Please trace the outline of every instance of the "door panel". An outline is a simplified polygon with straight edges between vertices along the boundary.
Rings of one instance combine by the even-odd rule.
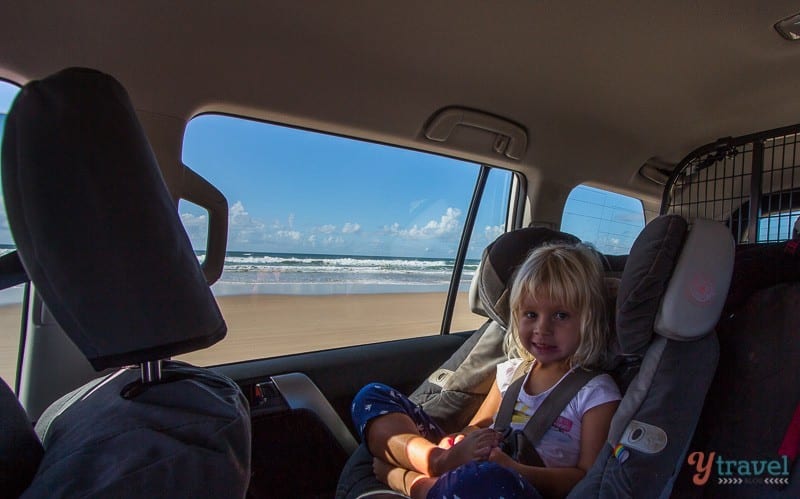
[[[232,378],[240,384],[250,400],[253,429],[253,469],[250,497],[333,497],[338,476],[355,442],[355,433],[349,414],[351,401],[362,385],[379,380],[408,394],[453,353],[468,337],[470,332],[402,340],[218,366],[212,369]]]

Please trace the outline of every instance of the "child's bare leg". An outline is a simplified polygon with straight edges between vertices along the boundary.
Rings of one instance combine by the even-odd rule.
[[[436,478],[429,477],[418,472],[397,467],[377,458],[373,458],[373,471],[378,479],[389,486],[394,490],[409,496],[413,499],[426,499],[429,489],[436,483]]]
[[[409,470],[416,471],[428,476],[437,476],[471,460],[488,458],[489,453],[499,440],[497,432],[487,429],[472,432],[460,442],[449,449],[445,449],[421,436],[414,421],[403,413],[390,413],[373,419],[369,424],[365,432],[367,444],[372,455],[396,466]]]
[[[444,450],[420,435],[418,428],[412,419],[403,413],[390,413],[371,420],[365,430],[366,442],[372,455],[392,465],[409,470],[416,471],[430,476],[431,469],[430,462],[436,459],[436,455]]]

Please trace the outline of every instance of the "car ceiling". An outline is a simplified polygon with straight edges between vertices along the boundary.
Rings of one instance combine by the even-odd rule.
[[[743,134],[800,122],[800,43],[783,40],[772,25],[800,10],[800,4],[788,1],[528,1],[356,1],[224,2],[172,0],[167,2],[77,1],[8,2],[0,19],[0,76],[20,84],[69,66],[90,66],[113,74],[127,87],[138,110],[185,121],[204,111],[226,112],[438,152],[515,168],[529,175],[565,185],[588,182],[642,195],[657,196],[661,188],[642,179],[636,172],[651,156],[674,164],[694,148],[724,136]],[[449,106],[461,106],[505,117],[527,129],[530,146],[520,162],[425,140],[424,126],[436,111]]]

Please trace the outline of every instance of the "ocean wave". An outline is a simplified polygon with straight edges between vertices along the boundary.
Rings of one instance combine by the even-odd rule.
[[[299,294],[311,294],[341,292],[349,293],[356,289],[360,292],[393,292],[400,289],[404,292],[425,291],[444,291],[448,288],[453,270],[454,261],[446,258],[407,258],[334,255],[272,254],[251,252],[229,252],[226,256],[222,276],[214,287],[215,292],[224,294],[245,292],[260,293],[287,292]],[[462,273],[461,287],[468,286],[479,265],[475,260],[467,260]]]
[[[452,267],[442,268],[407,268],[348,266],[314,266],[310,265],[302,266],[294,266],[278,265],[270,266],[248,265],[225,265],[224,270],[231,272],[296,273],[318,273],[322,272],[327,273],[335,272],[348,273],[373,274],[417,274],[415,273],[450,275],[452,271]]]
[[[451,261],[443,260],[388,259],[379,259],[348,257],[334,257],[330,258],[309,256],[305,257],[258,255],[250,255],[234,256],[228,255],[225,259],[226,266],[232,266],[244,264],[259,266],[267,265],[272,266],[299,267],[318,267],[329,268],[333,267],[366,268],[374,267],[381,268],[451,268],[453,264]]]

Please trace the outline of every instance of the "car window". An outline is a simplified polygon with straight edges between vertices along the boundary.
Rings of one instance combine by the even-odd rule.
[[[760,216],[757,242],[777,242],[792,239],[796,227],[800,227],[800,210],[795,209],[781,212],[762,217]]]
[[[644,209],[640,200],[627,196],[580,184],[572,190],[565,205],[562,220],[561,231],[573,234],[585,242],[593,244],[597,250],[605,254],[614,255],[628,254],[634,241],[645,225]]]
[[[13,388],[16,378],[16,370],[19,347],[20,334],[21,306],[24,290],[24,285],[18,285],[11,288],[0,290],[0,377]],[[0,80],[0,138],[3,133],[6,115],[20,88],[16,85]],[[5,204],[0,194],[0,257],[14,250],[14,244],[8,225],[5,209]]]
[[[214,347],[185,357],[198,364],[214,364],[439,333],[454,261],[481,165],[405,149],[228,116],[202,115],[189,122],[184,139],[183,162],[221,190],[229,204],[228,246],[223,275],[212,288],[228,325],[228,337]],[[482,247],[504,227],[509,197],[510,172],[492,170],[475,226],[475,233],[462,277],[458,302],[464,302]],[[205,211],[181,200],[179,212],[198,256],[202,260],[207,222]],[[453,322],[459,328],[476,320],[468,307],[461,305]]]
[[[489,174],[470,239],[469,247],[461,281],[459,297],[456,302],[450,331],[469,331],[479,328],[488,318],[470,312],[467,296],[469,284],[473,278],[478,267],[484,249],[499,236],[505,232],[508,213],[513,175],[509,171],[500,169],[492,169]]]

